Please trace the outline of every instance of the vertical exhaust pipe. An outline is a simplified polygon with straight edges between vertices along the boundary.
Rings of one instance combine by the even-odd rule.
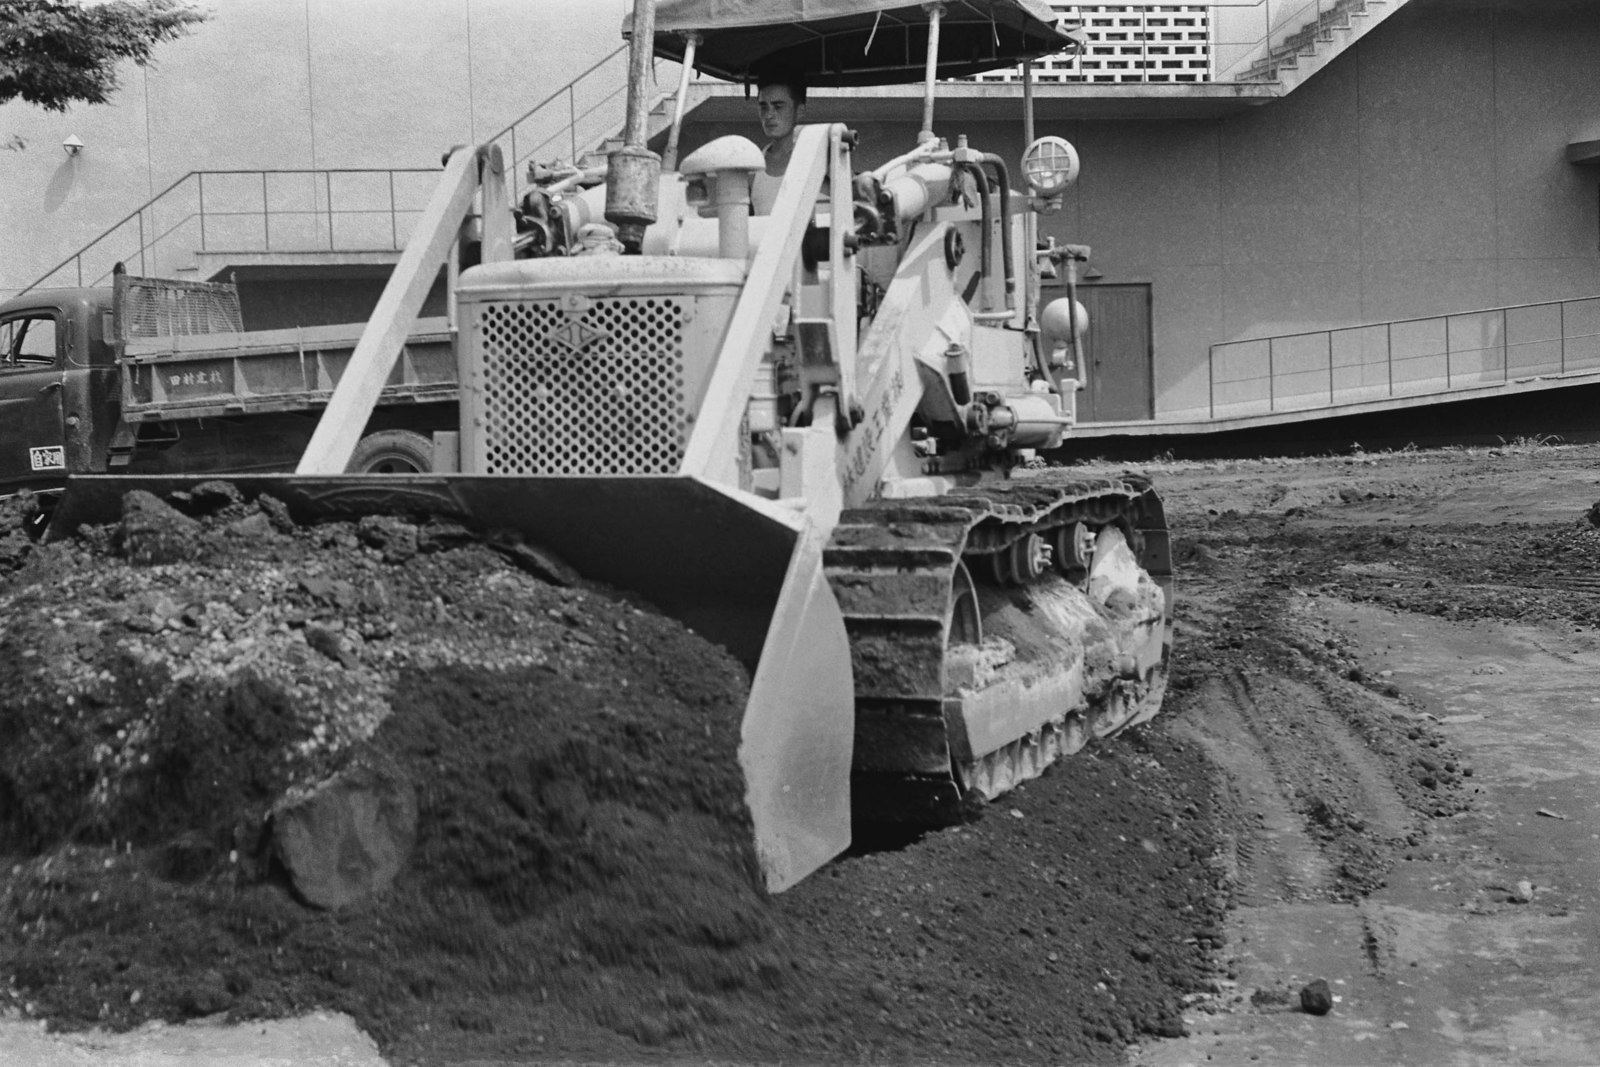
[[[626,120],[623,146],[609,154],[605,218],[617,228],[618,238],[627,254],[637,254],[641,251],[645,229],[657,219],[657,199],[661,159],[645,146],[646,111],[645,84],[650,72],[653,55],[654,19],[654,0],[635,0],[630,46]]]

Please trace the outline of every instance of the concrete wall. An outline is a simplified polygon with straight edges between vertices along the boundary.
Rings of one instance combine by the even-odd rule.
[[[1600,293],[1600,169],[1566,163],[1566,144],[1600,120],[1595,78],[1600,68],[1600,4],[1570,0],[1412,0],[1377,29],[1285,98],[1221,120],[1040,122],[1038,132],[1066,136],[1084,158],[1082,177],[1044,231],[1093,248],[1092,264],[1108,282],[1149,282],[1153,291],[1156,410],[1158,417],[1201,413],[1208,401],[1208,346],[1224,341]],[[967,132],[975,143],[1015,160],[1022,150],[1020,121],[1010,103],[990,121],[934,125],[943,137]],[[862,123],[861,165],[872,166],[914,145],[916,123]],[[684,133],[685,150],[711,136],[732,132],[759,137],[753,114],[748,125],[707,125]],[[817,95],[807,117],[827,122],[827,98]]]
[[[152,67],[123,66],[120,88],[110,104],[55,113],[17,102],[0,107],[0,144],[19,135],[27,149],[0,153],[0,298],[26,286],[184,174],[196,170],[291,168],[435,167],[446,147],[490,136],[622,43],[620,28],[630,0],[230,0],[204,6],[212,17],[188,38],[159,47]],[[72,134],[87,146],[70,158],[59,145]]]

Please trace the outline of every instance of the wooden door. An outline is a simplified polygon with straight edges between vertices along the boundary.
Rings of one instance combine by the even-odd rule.
[[[1077,294],[1088,313],[1089,329],[1086,340],[1087,385],[1078,395],[1078,416],[1080,423],[1153,419],[1153,362],[1150,284],[1081,284]]]

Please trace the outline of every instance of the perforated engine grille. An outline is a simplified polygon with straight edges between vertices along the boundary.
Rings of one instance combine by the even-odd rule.
[[[487,474],[666,474],[678,471],[687,437],[683,336],[689,298],[656,296],[583,301],[576,307],[559,300],[483,304],[479,320]]]

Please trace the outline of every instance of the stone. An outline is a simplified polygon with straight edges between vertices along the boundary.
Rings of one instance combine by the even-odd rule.
[[[357,536],[362,543],[379,552],[386,563],[401,563],[417,555],[419,548],[419,532],[417,526],[396,517],[384,515],[366,515],[358,521],[356,529]]]
[[[266,514],[260,512],[256,512],[227,524],[226,531],[230,536],[249,541],[268,541],[280,535]]]
[[[328,626],[318,623],[309,623],[304,630],[305,638],[309,646],[347,669],[351,669],[359,665],[359,658],[341,632]]]
[[[1330,988],[1326,980],[1319,978],[1305,985],[1300,992],[1301,1008],[1305,1013],[1320,1016],[1328,1014],[1331,1010],[1333,1003]]]
[[[150,565],[180,562],[190,558],[202,527],[197,521],[184,515],[154,495],[144,490],[133,490],[124,495],[120,531],[121,546],[126,557],[135,564]]]
[[[416,840],[417,803],[414,785],[393,764],[368,754],[308,793],[282,800],[271,815],[272,850],[286,870],[295,893],[308,904],[328,910],[337,910],[386,889],[403,867]]]

